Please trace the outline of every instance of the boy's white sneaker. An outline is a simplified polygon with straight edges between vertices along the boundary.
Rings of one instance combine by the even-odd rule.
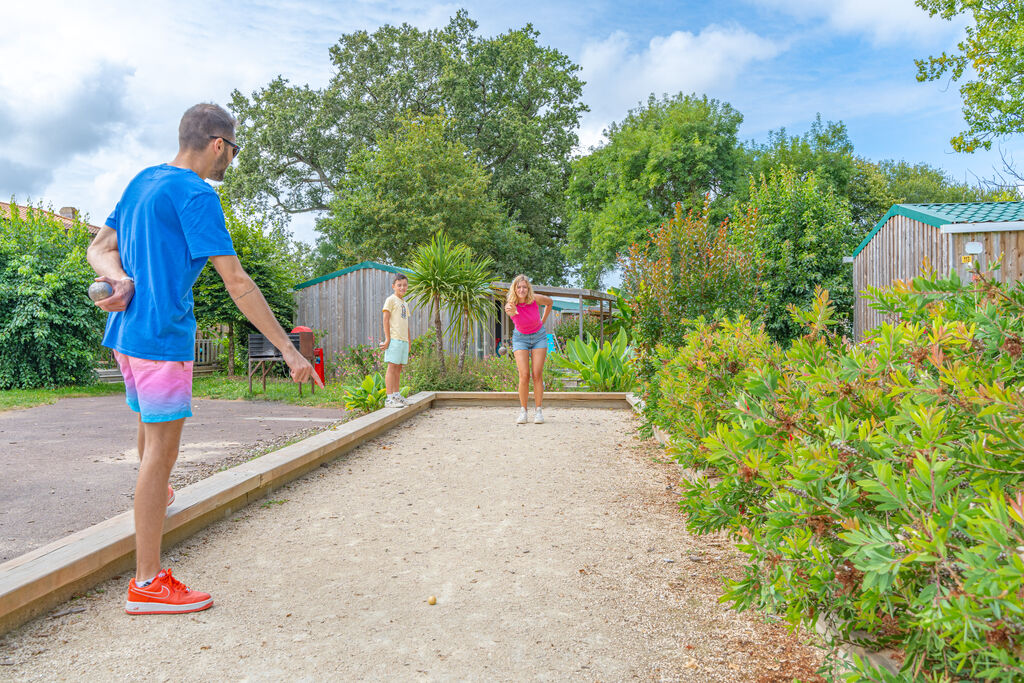
[[[528,417],[526,408],[522,408],[516,420],[516,424],[523,424],[527,423]]]
[[[388,396],[385,401],[384,408],[403,408],[406,404],[397,398],[393,396]]]
[[[411,401],[406,397],[404,396],[399,393],[400,394],[396,394],[396,398],[405,406],[409,406],[412,405]]]
[[[537,408],[535,412],[534,423],[537,424],[542,424],[545,422],[541,408]]]

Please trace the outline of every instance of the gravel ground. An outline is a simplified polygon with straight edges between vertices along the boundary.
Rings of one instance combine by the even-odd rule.
[[[431,409],[164,553],[181,579],[214,595],[215,607],[193,615],[130,617],[122,612],[127,576],[112,581],[0,639],[0,679],[18,681],[84,680],[242,681],[391,679],[408,680],[546,680],[775,681],[814,680],[819,654],[782,628],[720,606],[721,577],[739,575],[739,558],[726,539],[690,537],[676,505],[679,467],[659,461],[661,450],[634,437],[635,420],[628,411],[549,407],[547,425],[513,425],[514,410],[481,407]]]

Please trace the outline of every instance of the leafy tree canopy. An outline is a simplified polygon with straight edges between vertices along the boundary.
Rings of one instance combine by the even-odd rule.
[[[285,329],[290,329],[295,309],[295,301],[291,290],[302,275],[301,267],[290,247],[287,235],[281,226],[259,214],[251,207],[233,207],[222,196],[222,201],[227,227],[240,263],[259,288],[275,316]],[[198,324],[202,326],[226,325],[229,329],[229,357],[233,358],[236,336],[255,331],[235,304],[216,270],[209,264],[202,271],[193,288],[194,311]]]
[[[790,305],[806,308],[814,299],[816,286],[827,290],[836,307],[839,318],[849,318],[852,309],[853,295],[849,266],[843,264],[843,257],[850,255],[855,246],[858,233],[854,230],[847,201],[813,173],[802,175],[783,165],[755,183],[751,178],[750,200],[742,209],[758,217],[755,241],[761,269],[761,308],[766,330],[781,343],[792,339],[801,331],[787,310]]]
[[[530,236],[512,226],[500,203],[489,192],[490,174],[480,165],[455,133],[453,122],[440,115],[402,120],[398,132],[384,136],[373,148],[365,148],[351,157],[349,171],[330,207],[330,215],[319,222],[319,270],[327,272],[367,259],[405,266],[419,246],[441,234],[465,244],[475,252],[493,259],[500,274],[507,277],[524,269],[533,246]]]
[[[707,97],[681,94],[657,99],[652,95],[645,105],[631,111],[622,122],[612,124],[606,132],[607,143],[575,161],[567,195],[570,225],[568,243],[564,250],[588,286],[598,286],[602,275],[614,265],[618,256],[630,243],[645,240],[647,231],[674,215],[674,204],[680,201],[688,208],[701,208],[705,194],[715,196],[731,190],[740,173],[742,156],[737,140],[737,132],[743,116],[728,104]]]
[[[562,197],[569,170],[569,156],[576,143],[579,117],[586,108],[579,100],[583,84],[576,75],[580,68],[558,51],[538,44],[539,34],[529,25],[489,39],[476,35],[477,24],[460,10],[443,29],[422,31],[406,24],[346,34],[329,50],[335,74],[324,89],[293,85],[281,76],[248,97],[235,90],[231,106],[239,120],[238,137],[247,149],[227,178],[226,189],[233,197],[262,198],[283,213],[330,211],[354,167],[356,155],[399,131],[402,115],[425,116],[444,112],[453,122],[454,133],[492,176],[491,188],[509,219],[522,227],[532,240],[531,271],[540,280],[561,281],[565,262],[558,248],[565,234]]]
[[[1020,48],[1024,41],[1024,8],[1019,0],[915,0],[917,5],[934,15],[950,20],[961,14],[970,14],[973,21],[966,26],[964,39],[957,44],[957,51],[916,61],[919,81],[937,80],[947,76],[953,81],[960,81],[964,117],[969,129],[954,136],[950,141],[955,151],[972,152],[981,147],[990,150],[993,139],[1024,132],[1024,51]]]
[[[85,292],[96,276],[85,258],[90,236],[84,224],[77,221],[69,228],[47,211],[27,207],[23,214],[12,201],[12,210],[0,216],[0,390],[20,388],[47,388],[91,382],[95,376],[94,372],[106,315],[89,300]]]

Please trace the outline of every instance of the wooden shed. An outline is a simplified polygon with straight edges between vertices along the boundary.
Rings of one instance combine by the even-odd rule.
[[[1024,202],[989,202],[983,203],[910,204],[894,205],[863,240],[852,256],[855,298],[854,307],[854,338],[862,339],[865,331],[883,323],[884,314],[869,307],[864,293],[867,288],[888,286],[897,280],[909,280],[919,275],[925,264],[944,276],[954,269],[963,277],[968,277],[968,268],[985,270],[1002,255],[1004,260],[996,276],[1002,282],[1014,282],[1024,278]]]
[[[382,306],[385,299],[392,294],[392,284],[395,274],[410,272],[404,268],[368,261],[298,284],[294,287],[296,300],[295,324],[308,326],[317,332],[317,345],[322,347],[326,358],[335,358],[342,350],[358,345],[378,344],[383,338]],[[410,303],[410,335],[413,339],[432,329],[433,322],[429,315],[428,307],[408,299]],[[493,334],[489,341],[485,326],[478,325],[477,331],[470,343],[470,354],[481,358],[487,348],[493,348]],[[455,348],[453,340],[446,339],[445,348],[451,351]],[[450,320],[442,310],[442,322],[446,329]]]

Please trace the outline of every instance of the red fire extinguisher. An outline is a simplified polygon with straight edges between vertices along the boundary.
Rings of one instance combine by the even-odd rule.
[[[323,355],[323,348],[314,348],[313,353],[313,365],[316,373],[324,384],[326,384]]]

